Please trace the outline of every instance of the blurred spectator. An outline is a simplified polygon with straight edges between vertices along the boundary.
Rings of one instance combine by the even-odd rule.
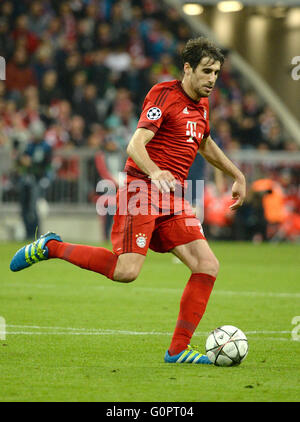
[[[21,47],[15,51],[12,59],[8,62],[6,70],[7,79],[6,80],[6,89],[19,98],[21,94],[25,88],[31,85],[36,85],[37,83],[33,70],[29,63],[27,54],[25,48]]]
[[[129,92],[125,89],[120,89],[118,92],[113,111],[105,122],[105,126],[109,129],[112,137],[117,145],[119,149],[125,151],[129,142],[133,132],[137,126],[138,120],[134,112],[134,107],[132,102],[130,98]]]
[[[135,67],[139,69],[145,69],[150,66],[151,62],[150,58],[146,56],[145,47],[143,40],[139,31],[137,27],[133,26],[128,30],[128,51],[130,55]]]
[[[271,126],[268,134],[266,138],[266,142],[268,143],[270,149],[273,150],[280,150],[284,148],[284,140],[283,136],[282,131],[278,122],[276,122]]]
[[[20,111],[20,115],[22,116],[23,121],[27,127],[32,123],[38,120],[40,120],[41,115],[40,110],[41,112],[38,96],[30,95],[26,100],[24,108]]]
[[[251,188],[244,202],[243,206],[236,211],[232,227],[232,235],[234,240],[241,241],[252,241],[256,243],[259,243],[267,240],[267,225],[268,223],[264,212],[263,201],[263,196],[270,192],[268,185],[267,187],[260,191]]]
[[[81,116],[77,115],[76,115],[71,118],[69,134],[70,135],[69,142],[75,147],[81,147],[85,145],[86,144],[85,135],[85,121]]]
[[[100,97],[104,96],[107,88],[108,84],[109,75],[110,71],[105,62],[107,54],[108,54],[106,50],[102,49],[97,49],[93,55],[92,62],[89,68],[89,75],[91,82],[97,86],[98,94],[99,98]]]
[[[51,147],[54,150],[61,148],[62,148],[67,145],[68,142],[70,137],[69,134],[61,125],[57,124],[52,124],[48,129],[45,134],[45,140]]]
[[[173,7],[171,7],[167,9],[166,15],[168,22],[168,27],[169,31],[173,34],[180,40],[182,40],[187,41],[190,37],[190,33],[188,28],[186,24],[184,23],[183,22],[178,10]]]
[[[88,140],[88,147],[94,151],[93,158],[89,159],[88,164],[88,171],[89,173],[88,178],[90,185],[90,192],[89,196],[91,201],[97,202],[100,196],[103,194],[111,199],[115,197],[116,190],[118,186],[118,182],[110,172],[107,165],[105,153],[104,154],[105,146],[104,133],[101,127],[98,131],[91,134]],[[103,232],[103,236],[106,241],[109,241],[115,208],[110,206],[108,200],[104,200],[103,205],[108,212],[104,215],[99,215],[101,230]],[[95,189],[100,179],[112,182],[114,189],[109,189],[105,192],[95,192]]]
[[[249,91],[244,94],[243,99],[243,110],[245,114],[245,116],[254,118],[258,117],[261,112],[261,107],[259,103],[259,99],[256,93],[252,91]]]
[[[14,5],[12,1],[6,0],[8,1],[3,1],[0,6],[1,8],[1,14],[0,12],[1,17],[7,22],[10,32],[12,30],[14,22]]]
[[[59,4],[59,15],[61,19],[63,28],[63,32],[67,40],[70,41],[74,40],[76,37],[76,20],[70,5],[70,2],[66,1],[64,1]]]
[[[238,138],[242,138],[243,134],[243,127],[242,129],[243,121],[243,114],[242,105],[240,101],[232,101],[230,109],[230,116],[228,121],[231,127],[231,131],[233,136]]]
[[[17,17],[15,24],[15,27],[12,32],[12,36],[16,45],[22,45],[26,49],[28,54],[34,53],[37,48],[39,44],[39,39],[37,35],[32,32],[29,25],[28,17],[26,14],[22,14]]]
[[[231,226],[234,219],[234,213],[228,208],[233,202],[231,193],[225,183],[223,191],[219,191],[216,184],[210,182],[205,184],[204,195],[204,220],[203,227],[205,232],[208,237],[222,239],[230,239],[231,235]]]
[[[40,82],[47,71],[53,69],[53,52],[52,47],[50,43],[42,43],[38,48],[35,53],[35,62],[33,66],[36,78],[37,78],[38,82]]]
[[[180,70],[175,66],[173,62],[172,57],[169,53],[164,53],[162,54],[161,54],[159,62],[155,63],[152,65],[150,70],[153,76],[153,79],[154,83],[159,83],[169,81],[175,79],[179,79],[180,77]]]
[[[30,125],[31,140],[25,151],[21,153],[18,159],[18,165],[19,181],[18,185],[19,189],[19,198],[22,218],[25,226],[27,239],[34,239],[37,229],[37,235],[39,235],[37,228],[39,225],[39,220],[37,208],[37,200],[43,195],[43,191],[48,185],[48,181],[51,164],[51,148],[44,140],[44,127],[41,122],[35,122]]]
[[[96,28],[95,39],[94,45],[98,47],[96,48],[104,49],[108,48],[109,49],[111,47],[113,43],[113,39],[111,29],[109,24],[105,22],[100,22]]]
[[[241,136],[243,145],[244,145],[244,148],[251,148],[253,149],[257,147],[257,144],[261,138],[261,134],[260,133],[258,124],[255,118],[246,115],[243,119],[241,128],[242,130]]]
[[[94,46],[93,38],[92,37],[94,28],[93,27],[94,20],[88,20],[86,17],[85,19],[81,19],[78,21],[77,28],[77,42],[78,48],[81,53],[85,53],[89,52],[93,50]]]
[[[92,1],[88,1],[90,2],[85,2],[85,5],[83,4],[84,2],[81,2],[84,7],[84,18],[88,23],[90,33],[93,34],[95,33],[96,27],[97,22],[102,18],[101,7],[101,3],[103,2]],[[79,16],[82,16],[81,12]]]
[[[131,57],[122,44],[119,44],[110,49],[106,57],[105,64],[111,71],[117,73],[115,74],[121,75],[123,71],[124,72],[125,72],[129,71],[131,62]]]
[[[87,81],[87,74],[82,70],[75,73],[72,80],[72,84],[70,88],[70,92],[69,97],[70,101],[74,107],[75,108],[76,108],[83,98],[85,88]]]
[[[45,42],[49,42],[56,51],[63,46],[63,36],[64,38],[62,23],[59,17],[56,16],[52,16],[48,24],[48,25],[42,34],[42,38],[43,38]]]
[[[32,2],[31,1],[30,8],[28,15],[28,26],[30,29],[32,33],[33,33],[39,38],[44,31],[48,26],[51,18],[51,12],[44,7],[42,2],[37,0],[36,0]]]
[[[290,209],[287,205],[287,196],[284,190],[284,186],[276,181],[271,179],[260,179],[253,182],[251,187],[252,191],[257,194],[261,194],[262,198],[262,205],[265,219],[267,223],[267,231],[266,235],[267,239],[278,240],[288,239],[292,240],[300,238],[300,215],[298,210]],[[289,173],[284,172],[282,175],[282,180],[285,179],[284,184],[291,180]]]
[[[92,84],[88,84],[84,87],[83,96],[81,100],[80,100],[74,110],[81,116],[82,116],[87,126],[88,127],[94,123],[97,123],[99,118],[97,110],[97,90],[96,85]]]
[[[73,88],[74,78],[76,74],[84,70],[81,60],[80,54],[76,51],[71,52],[68,55],[64,50],[60,50],[59,59],[63,60],[62,64],[60,65],[58,70],[59,74],[59,82],[64,91],[65,98],[71,98],[73,93]]]
[[[25,151],[31,138],[31,134],[24,121],[21,114],[19,113],[13,113],[11,122],[10,123],[10,127],[8,131],[9,136],[12,141],[13,147],[17,149],[20,153],[21,152]]]
[[[9,24],[7,19],[0,15],[0,55],[3,57],[10,57],[13,51],[14,47],[14,42],[11,34],[9,31]]]
[[[111,10],[111,14],[109,22],[110,22],[110,29],[112,36],[112,41],[114,46],[121,45],[127,37],[127,31],[129,27],[130,23],[130,16],[125,12],[130,8],[123,8],[120,1],[113,3]]]
[[[232,139],[232,134],[230,125],[228,121],[224,120],[219,120],[215,128],[216,132],[215,140],[222,148],[227,149],[227,146],[231,143]]]
[[[53,117],[61,127],[67,131],[71,130],[70,129],[71,124],[72,108],[70,102],[65,100],[61,100],[57,105],[52,108],[52,113]]]
[[[55,70],[52,69],[45,72],[41,81],[39,89],[39,99],[41,105],[49,106],[54,103],[55,103],[62,98],[62,93],[59,87],[58,82],[58,76]]]
[[[300,145],[293,141],[291,141],[285,140],[284,145],[284,150],[292,152],[300,151]]]
[[[116,101],[113,111],[105,122],[105,125],[109,132],[110,146],[110,154],[107,158],[108,165],[113,175],[117,178],[119,172],[123,170],[124,164],[127,156],[126,149],[133,132],[137,126],[138,120],[134,112],[134,108],[127,91],[121,88],[118,92],[118,98]]]

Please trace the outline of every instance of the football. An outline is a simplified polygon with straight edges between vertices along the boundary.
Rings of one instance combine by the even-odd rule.
[[[217,366],[222,366],[222,367],[239,365],[246,357],[248,353],[248,343],[247,338],[243,331],[236,327],[231,325],[224,325],[213,330],[209,335],[206,341],[206,353],[209,359]]]

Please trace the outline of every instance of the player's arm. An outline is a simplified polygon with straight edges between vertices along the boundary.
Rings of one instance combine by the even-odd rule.
[[[175,189],[175,179],[171,172],[165,170],[161,170],[150,158],[146,148],[147,143],[150,142],[154,135],[153,131],[143,128],[138,128],[133,135],[128,145],[127,150],[128,154],[142,171],[152,179],[155,184],[161,192],[168,192]]]
[[[217,145],[209,135],[200,145],[199,150],[200,153],[209,163],[234,179],[234,182],[232,188],[232,197],[236,200],[234,204],[229,207],[234,210],[243,204],[246,194],[246,182],[245,177],[243,174],[232,162],[223,152]]]

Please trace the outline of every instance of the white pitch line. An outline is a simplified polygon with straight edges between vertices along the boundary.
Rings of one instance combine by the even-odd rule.
[[[26,328],[44,330],[58,330],[75,331],[98,332],[104,332],[116,334],[120,333],[123,334],[132,334],[137,335],[139,334],[144,335],[151,334],[164,335],[164,334],[168,335],[171,333],[164,333],[152,331],[148,332],[141,332],[124,330],[112,329],[92,328],[88,328],[82,327],[84,328],[66,327],[48,326],[26,325],[13,325],[7,324],[6,327],[17,328]],[[247,331],[247,334],[287,334],[291,332],[290,330],[282,331],[284,330],[256,330],[252,331]],[[198,334],[204,335],[209,334],[209,332],[198,332]]]
[[[82,332],[79,333],[75,332],[61,332],[63,331],[58,332],[52,331],[54,332],[40,332],[36,331],[32,332],[28,331],[8,331],[7,330],[6,335],[102,335],[102,333]]]
[[[213,293],[223,295],[232,295],[247,296],[268,297],[273,297],[284,298],[282,297],[291,298],[300,298],[300,293],[295,293],[275,292],[261,292],[255,291],[257,292],[245,291],[235,291],[217,290]]]
[[[5,336],[14,335],[60,335],[87,336],[91,335],[95,336],[106,335],[112,335],[116,333],[98,332],[53,332],[40,332],[34,331],[36,332],[24,331],[14,331],[12,332],[7,332]],[[270,341],[293,341],[293,338],[273,337],[254,337],[253,340]],[[132,332],[128,334],[135,335],[168,335],[168,337],[171,337],[172,333],[156,333],[152,332],[148,333],[134,333]],[[195,333],[194,336],[204,336],[204,334]],[[116,334],[125,334],[119,332]]]
[[[124,335],[172,335],[172,333],[165,332],[161,332],[149,331],[151,332],[137,331],[122,330],[112,329],[81,328],[67,327],[56,327],[42,326],[20,325],[6,325],[6,327],[15,328],[22,328],[34,330],[47,330],[45,334],[60,334],[60,330],[66,330],[63,334],[70,335],[113,335],[119,334]],[[15,332],[8,331],[7,334],[11,334]],[[23,333],[23,331],[18,331],[18,333]],[[31,332],[35,335],[36,331]],[[204,335],[209,333],[203,333]]]
[[[215,289],[213,292],[214,295],[242,296],[259,297],[289,298],[296,299],[300,299],[300,293],[296,292],[293,293],[289,292],[270,292],[248,291],[242,291],[220,290]],[[178,294],[183,292],[184,285],[182,288],[177,288],[141,287],[134,285],[131,287],[125,287],[121,284],[119,288],[123,290],[140,291],[160,293],[173,293]],[[21,287],[25,289],[28,288],[36,288],[41,289],[56,288],[59,286],[52,284],[46,283],[42,284],[36,283],[16,283],[0,283],[1,287]],[[101,290],[116,289],[115,285],[108,284],[107,286],[100,285],[91,285],[87,288],[90,289]]]
[[[264,297],[291,298],[296,299],[300,298],[300,293],[275,292],[269,292],[247,291],[240,291],[218,290],[213,290],[212,294],[234,296],[251,296]],[[179,293],[183,291],[183,289],[175,288],[161,288],[141,287],[134,287],[133,290],[139,291],[143,291],[167,293]]]
[[[92,335],[96,336],[99,335],[122,335],[145,336],[149,336],[153,335],[160,336],[172,336],[172,333],[166,332],[158,332],[152,331],[148,332],[140,331],[118,330],[108,329],[98,329],[92,328],[88,329],[84,328],[64,327],[35,326],[35,325],[7,325],[6,328],[21,328],[35,330],[40,330],[38,331],[7,331],[6,334],[9,335],[71,335],[78,336],[83,335],[87,336]],[[290,334],[290,331],[283,331],[265,330],[259,331],[255,330],[246,332],[246,335],[259,335],[260,337],[256,339],[262,340],[265,339],[276,341],[290,341],[292,338],[274,337],[261,337],[261,335],[276,334]],[[193,335],[196,337],[207,336],[210,332],[197,332]]]
[[[291,333],[291,330],[281,331],[273,331],[264,330],[260,331],[250,331],[244,332],[249,335],[254,334],[287,334]]]
[[[111,331],[115,332],[115,330],[111,329],[91,328],[82,327],[84,328],[67,327],[47,326],[25,325],[13,325],[7,324],[6,327],[17,328],[22,328],[39,329],[44,330],[42,329],[51,330],[67,330],[82,331],[80,330],[87,331]]]

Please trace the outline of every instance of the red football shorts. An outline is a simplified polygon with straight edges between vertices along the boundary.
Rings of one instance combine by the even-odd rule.
[[[191,242],[198,239],[205,239],[200,221],[198,219],[193,212],[191,207],[186,200],[182,199],[177,200],[172,197],[167,206],[161,194],[155,197],[155,202],[144,186],[150,186],[149,182],[138,188],[138,196],[136,191],[130,193],[129,182],[122,188],[118,190],[117,197],[117,211],[114,217],[114,223],[112,228],[111,239],[114,253],[118,255],[126,253],[138,253],[146,256],[149,247],[154,251],[163,253],[168,252],[177,246]],[[138,185],[141,181],[137,179],[130,178],[129,181],[136,180]]]

